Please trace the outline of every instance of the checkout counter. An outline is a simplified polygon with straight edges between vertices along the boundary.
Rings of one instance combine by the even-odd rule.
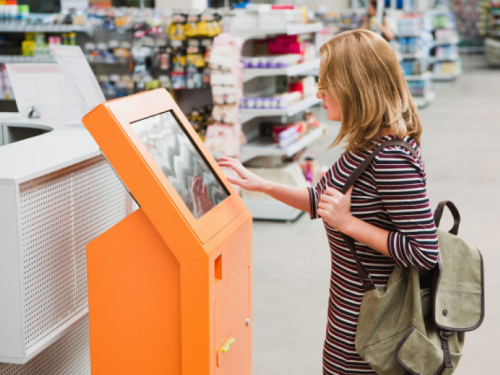
[[[0,148],[0,344],[0,375],[71,374],[79,375],[90,374],[86,261],[86,244],[132,212],[132,201],[122,184],[101,154],[98,146],[81,123],[22,119],[19,114],[1,114],[0,123],[3,144]]]

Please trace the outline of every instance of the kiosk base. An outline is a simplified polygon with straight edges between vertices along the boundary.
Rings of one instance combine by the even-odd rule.
[[[138,209],[118,224],[89,244],[87,250],[91,355],[92,374],[181,374],[181,362],[180,341],[181,337],[180,312],[180,269],[177,261],[142,210]]]
[[[231,224],[232,236],[213,241],[213,250],[207,255],[181,266],[141,208],[90,243],[87,248],[88,285],[92,375],[132,374],[211,375],[251,375],[251,241],[241,241],[246,238],[250,238],[252,225],[251,217],[247,212]]]

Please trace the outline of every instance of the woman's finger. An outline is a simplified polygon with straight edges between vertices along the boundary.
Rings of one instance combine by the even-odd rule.
[[[327,188],[326,188],[323,194],[325,194],[331,196],[340,196],[343,194],[336,189],[329,187]]]

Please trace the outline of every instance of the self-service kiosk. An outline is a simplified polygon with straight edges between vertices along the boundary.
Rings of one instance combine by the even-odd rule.
[[[158,89],[101,104],[83,118],[83,122],[100,147],[103,153],[139,206],[137,210],[89,244],[87,250],[91,361],[92,375],[130,374],[215,375],[250,375],[252,328],[251,299],[252,283],[251,250],[252,218],[245,205],[167,91]]]

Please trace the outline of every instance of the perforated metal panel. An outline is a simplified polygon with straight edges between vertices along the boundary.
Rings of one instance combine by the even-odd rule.
[[[89,333],[88,317],[79,323],[76,327],[53,344],[46,349],[33,359],[24,365],[0,364],[0,375],[91,375],[90,358]]]
[[[24,340],[26,349],[30,348],[76,314],[87,307],[86,245],[97,236],[121,220],[126,216],[126,194],[123,186],[103,157],[99,156],[23,183],[19,186],[21,253]]]

